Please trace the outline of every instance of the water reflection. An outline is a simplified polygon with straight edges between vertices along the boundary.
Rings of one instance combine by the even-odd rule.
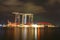
[[[0,28],[0,40],[56,40],[60,38],[57,36],[60,36],[59,32],[60,34],[60,29],[58,28],[47,28],[49,27],[43,28],[39,28],[41,27],[37,28],[27,27],[28,28],[23,27],[19,28],[21,27],[3,27],[5,28],[1,27]]]

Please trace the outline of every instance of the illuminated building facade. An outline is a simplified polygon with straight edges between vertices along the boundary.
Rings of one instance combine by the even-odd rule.
[[[33,23],[33,14],[29,13],[23,13],[13,12],[14,15],[15,13],[15,23],[25,24],[29,23]]]

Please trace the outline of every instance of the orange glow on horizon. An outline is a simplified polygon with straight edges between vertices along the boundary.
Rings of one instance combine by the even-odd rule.
[[[18,27],[16,26],[20,27],[24,26],[22,27],[45,27],[43,26],[48,25],[48,27],[55,27],[55,26],[51,24],[46,22],[42,22],[37,24],[28,23],[26,24],[22,24],[22,25],[19,23],[11,22],[9,20],[7,25],[11,27]]]

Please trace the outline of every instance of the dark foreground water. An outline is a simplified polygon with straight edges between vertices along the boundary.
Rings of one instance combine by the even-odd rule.
[[[35,29],[35,28],[31,28],[30,26],[29,28],[20,28],[20,27],[17,27],[15,28],[15,27],[5,27],[3,28],[3,27],[0,27],[0,40],[60,40],[60,27],[48,28],[47,26],[46,28],[37,28]],[[37,29],[37,30],[36,29]]]

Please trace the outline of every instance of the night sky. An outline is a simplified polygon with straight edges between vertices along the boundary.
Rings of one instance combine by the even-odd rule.
[[[0,0],[0,23],[6,23],[9,18],[10,21],[14,21],[14,15],[13,17],[12,12],[16,12],[27,13],[33,13],[34,15],[34,21],[36,22],[40,22],[38,21],[43,22],[49,22],[53,23],[57,25],[60,25],[60,0]]]

